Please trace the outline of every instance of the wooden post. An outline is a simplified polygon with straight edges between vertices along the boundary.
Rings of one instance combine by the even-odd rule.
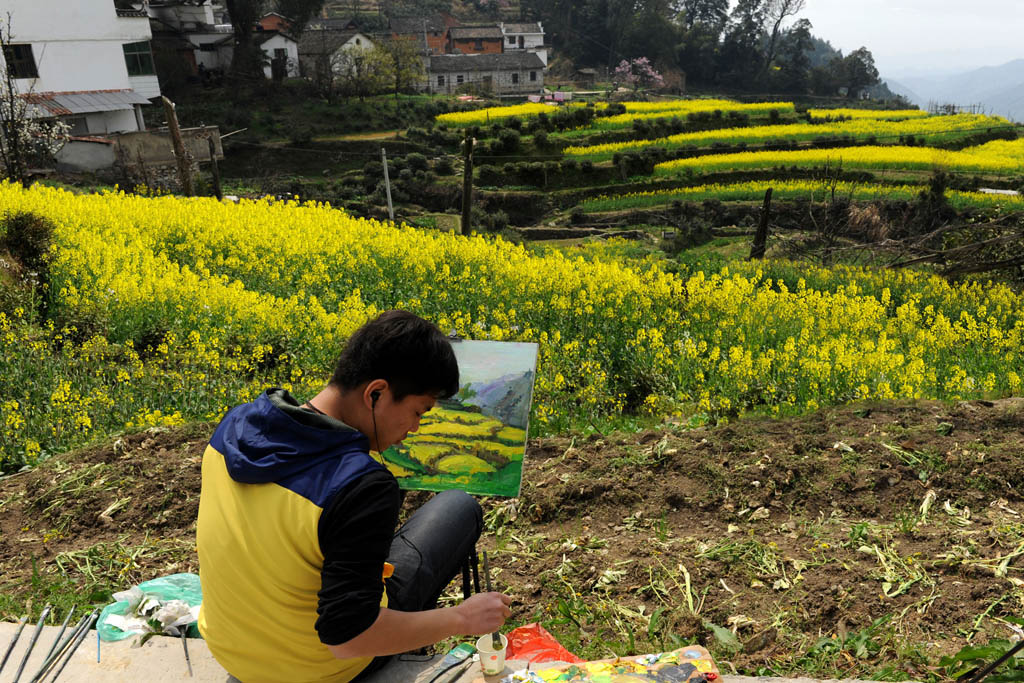
[[[216,158],[216,147],[211,133],[207,138],[209,147],[211,166],[213,176],[215,197],[216,196],[218,200],[223,200],[223,196],[218,162]]]
[[[465,140],[464,159],[463,195],[462,212],[461,231],[463,235],[469,235],[471,231],[471,217],[473,181],[473,157],[472,155],[474,140],[471,134],[467,133]]]
[[[751,250],[748,260],[763,259],[766,251],[766,244],[769,231],[769,218],[772,193],[772,188],[768,188],[765,194],[763,208],[760,222]]]
[[[175,105],[167,97],[161,96],[162,101],[167,119],[168,126],[171,137],[178,168],[179,179],[183,194],[190,196],[194,195],[191,173],[191,162],[184,146],[175,110]]]
[[[381,149],[383,168],[384,177],[386,188],[387,205],[389,218],[392,223],[394,222],[394,215],[388,167],[385,148],[382,145]]]

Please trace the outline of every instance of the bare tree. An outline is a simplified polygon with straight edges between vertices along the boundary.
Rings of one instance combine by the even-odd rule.
[[[769,0],[765,7],[765,25],[768,35],[768,43],[766,47],[763,69],[766,72],[775,58],[782,25],[786,18],[795,16],[805,9],[805,0]]]
[[[14,60],[16,44],[13,40],[12,19],[9,13],[5,22],[0,22],[0,122],[0,159],[5,177],[27,185],[31,163],[51,160],[67,140],[68,126],[63,122],[47,114],[30,88],[22,90],[17,83],[24,75],[15,72]]]

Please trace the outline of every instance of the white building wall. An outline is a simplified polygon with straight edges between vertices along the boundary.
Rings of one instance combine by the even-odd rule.
[[[5,10],[10,13],[13,43],[31,43],[39,77],[35,79],[18,79],[17,84],[22,91],[48,92],[130,88],[122,45],[126,43],[149,40],[151,36],[147,18],[118,18],[111,0],[81,0],[71,3],[54,0],[4,0]]]
[[[131,132],[139,129],[134,109],[87,114],[86,118],[89,135],[99,135],[120,132]]]
[[[129,77],[130,87],[137,93],[146,98],[153,98],[161,96],[158,77],[155,75],[148,76],[139,76]]]
[[[262,44],[261,47],[268,60],[273,59],[276,49],[285,49],[287,56],[287,73],[288,77],[299,77],[299,65],[298,44],[293,40],[287,39],[281,35],[277,35]],[[268,63],[264,68],[265,77],[269,79],[273,77],[271,67]]]
[[[148,10],[151,16],[177,28],[187,28],[202,24],[212,25],[216,23],[213,7],[209,3],[199,6],[188,5],[158,6],[150,5]]]

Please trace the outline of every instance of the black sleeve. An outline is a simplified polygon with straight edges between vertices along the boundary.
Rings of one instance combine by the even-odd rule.
[[[380,470],[364,475],[341,490],[323,512],[319,521],[318,534],[324,558],[318,602],[316,627],[321,643],[335,645],[346,642],[369,628],[378,617],[383,590],[382,573],[396,527],[400,505],[400,495],[397,481],[388,471]]]

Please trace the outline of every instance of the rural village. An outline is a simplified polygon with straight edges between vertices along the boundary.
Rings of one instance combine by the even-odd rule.
[[[0,682],[187,680],[514,683],[525,681],[735,683],[844,680],[1006,682],[1024,677],[1024,53],[1004,65],[895,78],[881,30],[841,41],[817,0],[38,0],[2,0],[0,25]],[[909,35],[935,24],[896,9],[878,21]],[[479,539],[462,528],[477,510]],[[408,594],[439,590],[411,608]]]

